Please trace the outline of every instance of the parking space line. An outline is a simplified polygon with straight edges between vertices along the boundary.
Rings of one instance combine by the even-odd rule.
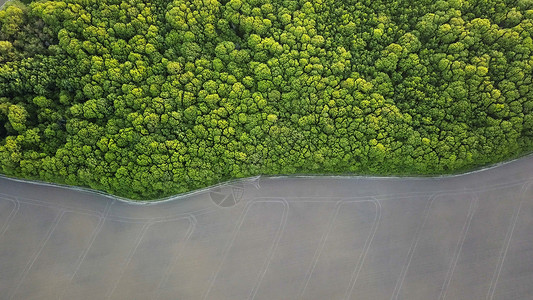
[[[64,210],[59,211],[45,237],[40,243],[38,249],[32,256],[26,265],[16,286],[11,295],[8,299],[13,299],[28,273],[37,259],[40,255],[43,249],[55,230],[65,212]]]
[[[3,227],[1,231],[0,229],[0,240],[1,240],[3,236],[8,229],[12,221],[15,217],[18,212],[19,208],[20,208],[20,204],[17,198],[16,198],[7,201],[10,201],[14,203],[14,207],[8,216],[6,222]]]
[[[130,251],[127,257],[125,262],[123,263],[119,273],[112,288],[107,292],[106,299],[110,299],[112,295],[119,283],[123,276],[125,271],[136,251],[142,240],[148,229],[153,223],[144,223],[138,235],[134,244],[134,246]]]
[[[522,189],[519,196],[520,198],[519,203],[513,215],[506,235],[504,244],[501,250],[497,267],[491,281],[487,295],[486,299],[491,300],[493,299],[497,284],[505,259],[507,253],[512,239],[513,232],[518,221],[519,216],[523,202],[526,197],[526,192],[533,184],[533,183],[522,185]]]
[[[69,284],[71,284],[80,268],[87,255],[98,235],[101,231],[103,227],[105,221],[113,204],[115,203],[115,200],[114,200],[107,203],[102,216],[100,218],[99,222],[96,227],[93,233],[89,243],[87,247],[83,252],[77,263],[76,267],[69,281]],[[68,290],[68,285],[66,285],[63,294]],[[61,300],[63,295],[61,295],[60,298]]]
[[[350,285],[348,289],[344,298],[349,299],[352,293],[354,288],[360,272],[364,263],[365,258],[369,250],[378,228],[381,220],[382,207],[380,202],[374,199],[373,203],[376,205],[376,213],[372,227],[370,235],[366,239],[363,252],[360,257],[352,275],[350,281]]]
[[[423,221],[417,229],[409,250],[408,253],[406,262],[402,268],[401,272],[396,284],[392,295],[390,300],[397,300],[406,275],[413,257],[414,253],[420,237],[420,234],[426,223],[429,216],[430,209],[434,201],[438,196],[443,195],[439,193],[431,195],[426,204]]]
[[[189,223],[189,227],[186,234],[183,244],[178,251],[174,256],[171,262],[167,268],[163,276],[154,292],[152,299],[156,299],[160,296],[161,290],[165,284],[168,280],[173,269],[181,257],[185,248],[187,243],[195,230],[197,225],[197,220],[193,214],[187,217]]]
[[[249,298],[251,299],[255,298],[256,295],[262,281],[270,265],[273,256],[278,246],[285,229],[288,217],[290,207],[288,203],[285,199],[280,199],[282,202],[285,208],[283,212],[282,219],[279,227],[275,237],[274,243],[269,251],[269,255],[267,260],[264,265],[263,270],[254,287]]]
[[[451,281],[452,277],[460,255],[462,250],[465,239],[471,224],[471,222],[476,211],[478,202],[478,197],[473,195],[470,201],[470,206],[467,218],[462,231],[452,259],[451,264],[445,277],[445,281],[443,285],[440,293],[439,298],[441,300],[445,299],[447,290]]]

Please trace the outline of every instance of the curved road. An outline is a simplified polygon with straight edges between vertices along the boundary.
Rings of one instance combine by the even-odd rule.
[[[353,177],[259,178],[240,181],[205,190],[169,201],[140,205],[89,192],[23,182],[0,178],[0,299],[11,299],[320,299],[531,299],[533,290],[533,155],[498,167],[466,175],[440,178],[369,178]]]

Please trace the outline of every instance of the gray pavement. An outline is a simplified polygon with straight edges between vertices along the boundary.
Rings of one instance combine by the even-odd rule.
[[[329,299],[533,299],[533,155],[492,169],[460,176],[437,178],[367,178],[359,177],[257,178],[233,182],[161,202],[138,205],[96,193],[0,178],[0,299]]]

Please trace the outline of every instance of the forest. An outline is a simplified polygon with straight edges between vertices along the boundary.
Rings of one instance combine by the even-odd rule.
[[[426,175],[455,173],[522,155],[533,151],[533,0],[202,0],[88,0],[42,1],[9,2],[0,12],[0,172],[9,176],[87,187],[132,199],[153,199],[204,187],[230,179],[259,175],[285,174]]]

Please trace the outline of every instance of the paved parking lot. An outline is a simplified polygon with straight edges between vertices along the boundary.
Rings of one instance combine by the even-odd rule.
[[[438,178],[371,178],[353,177],[257,178],[234,182],[162,202],[140,205],[89,192],[21,182],[0,177],[0,299],[307,299],[530,299],[533,289],[533,156],[494,168],[466,175]]]

